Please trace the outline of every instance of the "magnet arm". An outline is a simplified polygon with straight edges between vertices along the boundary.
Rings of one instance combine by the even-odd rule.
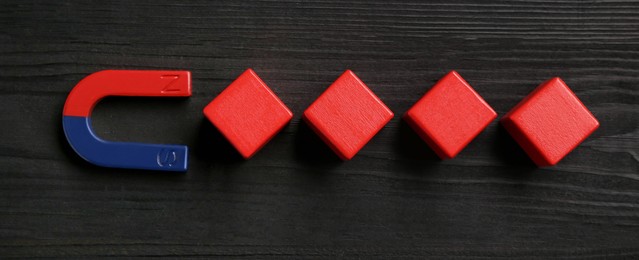
[[[188,160],[188,147],[179,145],[150,144],[127,142],[113,142],[102,140],[94,134],[90,126],[90,117],[63,116],[63,121],[64,131],[69,143],[79,156],[92,164],[105,167],[136,169],[172,171],[186,171]]]
[[[64,108],[63,115],[68,116],[80,116],[89,117],[95,105],[103,98],[107,96],[134,96],[157,97],[186,97],[191,96],[191,85],[190,72],[186,71],[151,71],[129,70],[105,70],[91,74],[80,81],[68,95]]]

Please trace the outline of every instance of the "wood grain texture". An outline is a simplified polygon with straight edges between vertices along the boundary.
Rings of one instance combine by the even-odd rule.
[[[0,134],[0,256],[7,257],[65,257],[124,256],[252,258],[490,258],[639,258],[639,3],[635,1],[401,1],[187,1],[72,1],[56,2],[4,0],[0,2]],[[601,122],[601,128],[555,167],[538,169],[495,120],[453,160],[441,161],[398,116],[393,119],[353,160],[342,163],[300,119],[301,112],[346,69],[352,69],[397,115],[401,115],[445,73],[454,69],[502,116],[542,81],[559,75]],[[107,98],[98,105],[92,117],[98,135],[110,140],[188,144],[191,149],[190,171],[184,175],[99,168],[86,164],[69,149],[61,130],[61,110],[67,94],[81,78],[101,69],[162,69],[191,70],[193,78],[193,96],[187,99]],[[245,161],[202,116],[201,109],[250,66],[295,114],[291,123],[250,161]]]

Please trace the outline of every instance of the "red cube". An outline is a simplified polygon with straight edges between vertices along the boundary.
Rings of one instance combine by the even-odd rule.
[[[450,159],[454,157],[476,137],[497,115],[494,111],[457,72],[451,71],[441,79],[412,107],[406,113],[403,118],[436,153],[441,159]]]
[[[211,122],[230,142],[239,152],[246,159],[250,158],[281,130],[291,119],[293,115],[285,105],[257,75],[253,70],[249,69],[242,74],[204,108],[203,112]]]
[[[303,118],[328,146],[343,160],[349,160],[377,133],[394,117],[393,113],[352,71],[347,70],[315,101],[304,111]]]
[[[501,119],[501,123],[537,165],[542,166],[551,166],[556,164],[575,148],[599,127],[599,122],[560,78],[553,78],[541,84],[541,85],[525,98]]]

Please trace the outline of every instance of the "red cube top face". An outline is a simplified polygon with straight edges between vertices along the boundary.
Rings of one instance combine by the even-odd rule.
[[[441,159],[449,159],[454,157],[484,129],[498,115],[473,89],[458,73],[452,71],[441,79],[411,108],[407,112],[404,117],[407,122],[418,134],[437,154]]]
[[[509,112],[501,121],[504,126],[537,165],[542,166],[551,166],[557,163],[598,128],[599,122],[560,78],[554,78],[543,83]]]
[[[303,118],[311,127],[342,160],[349,160],[386,124],[392,119],[393,113],[352,71],[347,70],[315,101],[310,105],[304,113]]]
[[[223,92],[204,108],[204,114],[220,131],[239,152],[245,158],[250,158],[258,151],[292,119],[292,113],[284,104],[256,74],[253,70],[248,69],[226,88]]]

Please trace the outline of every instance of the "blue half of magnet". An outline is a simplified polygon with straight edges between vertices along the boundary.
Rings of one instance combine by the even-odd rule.
[[[150,144],[127,142],[113,142],[102,140],[93,133],[90,122],[90,117],[68,116],[63,116],[63,126],[64,132],[69,143],[78,155],[87,161],[93,164],[106,167],[127,168],[150,170],[175,171],[184,172],[187,170],[188,150],[188,146],[176,145]]]

